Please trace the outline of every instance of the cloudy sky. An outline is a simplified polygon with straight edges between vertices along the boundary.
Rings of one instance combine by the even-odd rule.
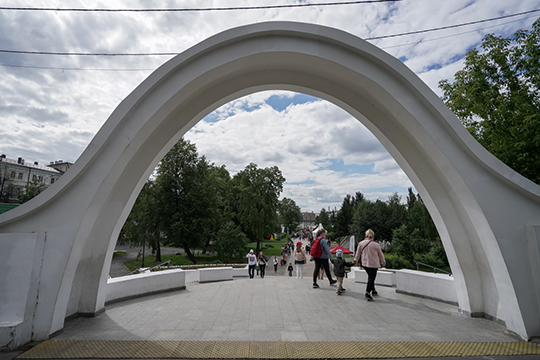
[[[368,38],[447,26],[510,15],[540,8],[540,0],[406,0],[395,2],[331,6],[251,10],[171,12],[83,12],[0,10],[0,154],[45,164],[55,160],[76,161],[96,133],[119,103],[157,68],[173,56],[76,56],[23,54],[11,51],[79,53],[178,53],[223,30],[251,23],[280,20],[313,23],[337,28],[363,38]],[[411,182],[374,136],[355,119],[333,104],[307,95],[280,91],[269,91],[250,95],[227,104],[210,114],[186,135],[208,159],[218,165],[224,164],[233,175],[252,161],[261,167],[278,165],[287,180],[282,196],[293,198],[303,211],[318,211],[322,208],[339,208],[344,196],[361,190],[369,199],[386,199],[394,192],[405,194]],[[538,12],[450,29],[369,41],[401,60],[440,96],[437,84],[442,79],[452,79],[454,73],[462,67],[462,60],[468,49],[478,46],[486,33],[509,36],[519,29],[530,29],[532,23],[540,16]],[[141,1],[0,1],[0,7],[93,8],[123,9],[158,8],[211,8],[331,2],[331,0],[197,0]],[[315,137],[326,139],[322,145]]]

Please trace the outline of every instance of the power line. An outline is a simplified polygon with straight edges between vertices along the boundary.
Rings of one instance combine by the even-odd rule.
[[[480,30],[483,30],[501,26],[523,20],[523,19],[517,19],[517,20],[508,21],[506,22],[481,28],[449,35],[434,38],[428,39],[424,39],[416,42],[412,42],[380,47],[383,49],[387,49],[405,46],[417,45],[418,44],[428,42],[440,40],[447,38],[464,35],[465,34],[476,32]],[[531,16],[527,17],[523,18],[525,19],[528,18],[533,17]]]
[[[36,51],[10,50],[4,50],[0,49],[0,53],[28,54],[33,55],[49,55],[72,56],[171,56],[178,55],[178,52],[167,52],[145,53],[90,53],[68,52],[58,52]],[[402,33],[366,38],[363,40],[375,40],[387,38],[406,36],[410,35],[430,32],[462,27],[480,23],[488,22],[513,17],[539,12],[540,8],[523,12],[475,21],[441,27],[434,28]]]
[[[152,71],[156,68],[150,69],[125,69],[103,68],[84,68],[62,67],[58,67],[40,66],[20,65],[4,64],[0,63],[0,66],[8,67],[21,68],[35,69],[56,70],[60,70],[64,71],[65,70],[88,71]]]
[[[385,35],[376,37],[366,38],[364,40],[374,40],[386,38],[397,37],[416,34],[436,31],[454,28],[476,24],[481,23],[503,19],[532,13],[540,11],[540,9],[535,9],[524,12],[492,18],[454,25],[452,25],[428,29],[409,32],[390,35]]]
[[[115,71],[119,72],[130,71],[152,71],[156,69],[142,69],[100,68],[81,68],[59,67],[32,66],[4,64],[0,63],[0,66],[20,68],[37,69],[57,70],[68,71]],[[420,41],[407,43],[388,46],[380,47],[383,49],[387,49],[405,46],[415,45],[426,42],[435,41],[443,39],[462,35],[477,31],[496,27],[516,22],[521,20],[517,19],[519,20],[514,20],[473,30],[463,32],[435,38],[429,39],[425,39]]]
[[[277,5],[255,6],[231,7],[199,8],[179,8],[135,9],[111,9],[95,8],[91,9],[79,8],[37,8],[15,7],[0,7],[0,10],[21,11],[44,11],[67,12],[191,12],[214,11],[250,10],[274,9],[289,8],[312,7],[347,5],[378,3],[404,1],[402,0],[358,0],[360,1],[337,2],[317,3],[295,4]]]

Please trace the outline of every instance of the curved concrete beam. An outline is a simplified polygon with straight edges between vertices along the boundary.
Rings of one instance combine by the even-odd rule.
[[[40,196],[0,217],[0,239],[8,239],[16,233],[36,232],[43,241],[43,254],[39,267],[40,279],[32,323],[33,339],[40,340],[63,327],[65,317],[75,314],[95,314],[104,308],[106,280],[116,239],[138,193],[154,167],[163,156],[190,128],[211,111],[236,98],[259,91],[274,89],[290,90],[313,95],[330,101],[346,110],[371,130],[407,174],[425,201],[440,233],[454,273],[460,309],[465,313],[504,321],[509,330],[524,338],[540,335],[539,225],[540,213],[540,188],[505,166],[477,143],[435,94],[401,62],[371,44],[343,31],[316,25],[286,22],[269,22],[235,28],[213,36],[172,59],[154,72],[119,105],[69,172]]]

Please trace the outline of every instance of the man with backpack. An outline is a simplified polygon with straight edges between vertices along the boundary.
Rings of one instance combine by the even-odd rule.
[[[316,239],[312,242],[311,251],[311,255],[315,262],[315,267],[313,275],[313,288],[319,288],[319,285],[317,283],[317,276],[321,268],[324,268],[326,274],[329,280],[331,286],[338,282],[334,279],[333,279],[330,271],[329,264],[329,259],[333,259],[332,255],[329,248],[327,241],[325,238],[326,232],[324,229],[319,229],[316,234]]]

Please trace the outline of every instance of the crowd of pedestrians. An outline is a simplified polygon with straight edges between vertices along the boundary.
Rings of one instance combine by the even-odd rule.
[[[310,231],[302,230],[297,231],[288,241],[282,249],[280,259],[276,255],[271,259],[274,267],[274,273],[277,273],[279,265],[286,266],[287,274],[292,277],[294,269],[293,261],[296,269],[296,278],[303,279],[304,273],[304,266],[308,260],[314,262],[313,281],[313,288],[319,288],[318,280],[322,280],[325,273],[331,286],[337,284],[336,291],[337,295],[342,295],[346,290],[343,286],[343,280],[346,274],[345,268],[359,264],[366,271],[368,278],[365,293],[366,300],[373,301],[373,297],[378,294],[375,288],[375,279],[379,268],[387,265],[380,246],[374,239],[376,234],[370,229],[366,231],[364,240],[360,241],[356,250],[356,255],[352,261],[346,261],[343,257],[343,250],[337,250],[335,259],[330,250],[330,242],[326,237],[326,230],[320,227],[314,238]],[[255,270],[264,279],[268,259],[264,256],[262,250],[257,257],[252,249],[246,256],[248,260],[248,272],[251,279],[255,278]],[[333,263],[334,280],[329,264]],[[301,240],[306,242],[306,246]]]

